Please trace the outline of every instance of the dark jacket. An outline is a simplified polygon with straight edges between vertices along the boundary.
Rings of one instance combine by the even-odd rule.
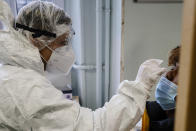
[[[149,101],[146,103],[146,107],[147,111],[150,121],[150,130],[148,131],[173,131],[174,129],[174,117],[170,118],[169,119],[166,113],[160,106],[156,101]]]

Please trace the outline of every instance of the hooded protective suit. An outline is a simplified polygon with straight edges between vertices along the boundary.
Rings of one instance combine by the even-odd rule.
[[[13,29],[12,26],[13,18],[9,6],[2,0],[0,0],[0,20],[7,26],[7,30],[3,31],[0,31],[0,62],[1,64],[0,69],[0,131],[129,131],[138,121],[142,116],[145,106],[146,100],[149,94],[149,90],[152,85],[145,82],[150,80],[153,84],[163,70],[159,67],[160,63],[154,60],[150,61],[142,65],[137,78],[137,81],[123,81],[120,85],[117,94],[111,98],[111,100],[107,103],[103,107],[93,111],[91,109],[80,107],[80,105],[70,100],[64,99],[63,94],[52,85],[50,81],[45,78],[43,64],[39,54],[39,50],[35,47],[22,35]],[[140,78],[145,74],[146,76],[145,80]]]

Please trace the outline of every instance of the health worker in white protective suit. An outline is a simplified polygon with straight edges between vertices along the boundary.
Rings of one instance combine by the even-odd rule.
[[[0,31],[0,64],[1,62],[0,71],[0,131],[129,131],[140,119],[144,110],[147,97],[148,98],[151,88],[155,83],[159,76],[166,70],[160,66],[163,61],[155,59],[144,62],[140,67],[135,81],[123,81],[120,85],[116,95],[113,96],[110,101],[101,108],[94,111],[90,109],[81,107],[78,103],[65,99],[61,91],[55,88],[49,80],[45,76],[44,71],[44,64],[46,70],[57,70],[60,72],[68,72],[74,60],[73,53],[69,44],[69,40],[72,36],[71,25],[71,18],[65,14],[63,10],[51,3],[36,1],[29,4],[21,9],[16,21],[16,31],[13,27],[13,17],[9,6],[2,0],[0,0],[0,20],[7,28],[7,30]]]

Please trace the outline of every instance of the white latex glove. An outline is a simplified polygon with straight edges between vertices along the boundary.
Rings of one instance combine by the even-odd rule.
[[[163,68],[162,69],[161,64],[163,61],[164,60],[156,59],[149,59],[151,60],[147,60],[142,64],[141,65],[138,71],[137,78],[136,76],[136,81],[142,82],[142,83],[146,85],[147,89],[150,90],[156,82],[161,75],[166,72],[166,68]]]

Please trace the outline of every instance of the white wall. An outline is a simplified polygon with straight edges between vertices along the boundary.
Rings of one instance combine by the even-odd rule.
[[[183,5],[178,3],[176,4],[136,4],[131,1],[133,0],[125,0],[125,71],[124,75],[125,79],[134,80],[138,69],[140,64],[145,60],[151,58],[158,58],[164,60],[164,65],[167,66],[167,61],[168,53],[171,49],[180,44],[181,30],[181,23],[182,9]],[[151,100],[155,99],[154,98],[154,88],[151,96]]]

